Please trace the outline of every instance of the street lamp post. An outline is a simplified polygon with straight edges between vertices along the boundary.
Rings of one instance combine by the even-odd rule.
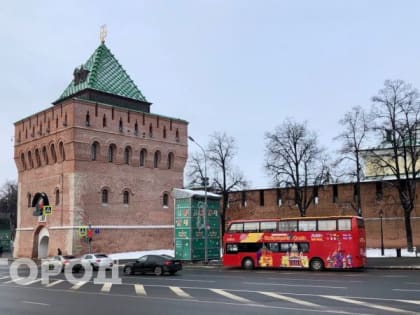
[[[380,225],[381,241],[381,255],[384,256],[384,247],[383,230],[383,211],[381,208],[379,212],[380,220]]]
[[[198,143],[190,136],[188,136],[188,139],[193,142],[202,150],[204,157],[204,249],[205,253],[204,257],[204,261],[207,265],[208,261],[208,244],[207,217],[207,158],[206,153],[203,147]]]

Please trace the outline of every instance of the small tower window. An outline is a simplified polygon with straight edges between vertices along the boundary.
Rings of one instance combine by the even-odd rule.
[[[111,144],[109,147],[108,152],[108,162],[113,162],[115,157],[115,145]]]
[[[171,151],[168,155],[167,165],[168,169],[172,169],[173,167],[174,154]]]
[[[160,163],[161,155],[160,151],[156,151],[154,155],[154,168],[158,168]]]
[[[59,189],[56,189],[55,194],[55,205],[59,205],[60,203],[60,193]]]
[[[175,138],[176,142],[179,142],[180,140],[179,135],[179,131],[177,128],[176,131]]]
[[[44,160],[44,164],[47,165],[49,164],[48,156],[46,147],[44,146],[42,150],[43,160]]]
[[[101,193],[101,200],[103,204],[108,204],[108,191],[107,189],[103,189]]]
[[[124,191],[123,194],[123,201],[124,205],[128,205],[129,203],[129,193],[128,191]]]
[[[260,190],[259,192],[260,202],[260,206],[264,206],[265,202],[264,197],[264,190]]]
[[[103,127],[106,127],[107,125],[107,121],[106,116],[104,113],[103,119],[102,123],[103,121]]]
[[[153,136],[153,127],[151,123],[149,126],[149,137],[152,138]]]
[[[95,117],[99,116],[98,115],[98,104],[96,104],[95,107]]]
[[[32,206],[32,197],[30,193],[28,193],[27,196],[27,202],[28,208],[31,208]]]
[[[119,131],[122,132],[123,132],[123,123],[121,118],[120,117],[119,124]]]
[[[91,146],[91,159],[93,160],[97,160],[98,150],[99,152],[99,146],[98,142],[95,141]]]
[[[163,132],[163,137],[165,140],[166,136],[166,128],[164,125]]]
[[[339,186],[335,185],[333,187],[333,203],[337,203],[338,201],[338,187]]]
[[[88,128],[90,125],[90,117],[89,110],[86,115],[86,118],[85,123]]]
[[[130,164],[131,156],[131,149],[130,147],[126,147],[124,151],[124,163],[128,165]]]
[[[143,167],[144,167],[146,162],[147,152],[145,149],[142,149],[140,152],[140,166]]]
[[[60,142],[59,145],[59,151],[61,156],[61,160],[64,161],[66,160],[65,151],[64,147],[63,142]]]
[[[57,161],[57,157],[54,144],[52,144],[51,147],[51,155],[53,163],[56,163]]]
[[[136,120],[134,128],[134,132],[137,137],[138,134],[138,124]]]
[[[168,193],[164,193],[162,199],[162,204],[164,208],[167,208],[169,205],[169,197]]]
[[[25,153],[21,153],[21,163],[24,170],[26,170],[26,166],[24,154]]]

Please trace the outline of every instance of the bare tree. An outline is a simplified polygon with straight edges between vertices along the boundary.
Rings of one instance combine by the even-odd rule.
[[[380,146],[372,149],[366,150],[366,157],[371,169],[375,172],[377,177],[389,177],[395,180],[390,182],[398,192],[400,202],[404,212],[404,217],[406,232],[407,244],[408,248],[412,248],[413,244],[411,221],[411,213],[415,206],[416,194],[416,185],[419,175],[419,159],[420,155],[419,138],[420,127],[419,122],[420,115],[419,92],[410,85],[400,80],[394,81],[385,81],[384,88],[379,91],[378,95],[372,98],[373,104],[373,112],[375,117],[373,130],[376,135],[384,140]]]
[[[205,173],[203,164],[204,158],[203,154],[194,152],[191,156],[190,154],[187,165],[187,176],[189,180],[189,186],[204,186],[204,181],[209,180],[205,178]]]
[[[14,239],[15,232],[17,221],[17,207],[18,187],[16,182],[12,181],[8,181],[2,186],[0,193],[0,212],[9,219],[10,229],[12,235],[12,239]]]
[[[317,135],[307,129],[306,123],[300,123],[287,119],[283,124],[276,128],[273,133],[266,133],[266,150],[265,167],[268,173],[272,175],[278,187],[291,187],[294,191],[295,204],[297,206],[301,216],[305,216],[308,208],[317,195],[318,187],[327,181],[329,177],[329,172],[327,166],[327,157],[322,149],[318,145]]]
[[[237,154],[235,141],[234,138],[229,136],[224,133],[215,132],[210,137],[207,151],[207,155],[211,165],[213,174],[213,181],[212,185],[217,192],[222,195],[222,208],[221,217],[222,233],[224,233],[226,217],[226,211],[228,203],[228,199],[229,193],[235,190],[244,188],[248,185],[240,169],[234,167],[233,162],[234,158]]]
[[[334,166],[344,166],[338,177],[344,177],[356,182],[355,187],[357,197],[356,202],[353,206],[356,210],[357,214],[360,216],[362,215],[360,182],[363,176],[361,151],[365,144],[369,129],[368,122],[369,124],[368,116],[361,106],[352,107],[352,110],[346,113],[343,118],[339,122],[344,128],[343,132],[333,139],[341,142],[341,148],[338,150],[339,156]]]

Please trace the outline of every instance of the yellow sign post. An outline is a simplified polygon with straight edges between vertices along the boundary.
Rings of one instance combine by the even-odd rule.
[[[53,206],[48,205],[44,205],[46,206],[43,206],[42,210],[42,214],[43,216],[52,215],[53,208],[51,207]]]

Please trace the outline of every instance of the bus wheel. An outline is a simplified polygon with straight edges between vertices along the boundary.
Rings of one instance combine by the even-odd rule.
[[[254,269],[254,263],[252,259],[250,258],[245,258],[242,263],[242,265],[243,269],[250,270]]]
[[[315,258],[310,261],[310,269],[314,271],[320,271],[324,269],[324,264],[322,260],[318,258]]]

